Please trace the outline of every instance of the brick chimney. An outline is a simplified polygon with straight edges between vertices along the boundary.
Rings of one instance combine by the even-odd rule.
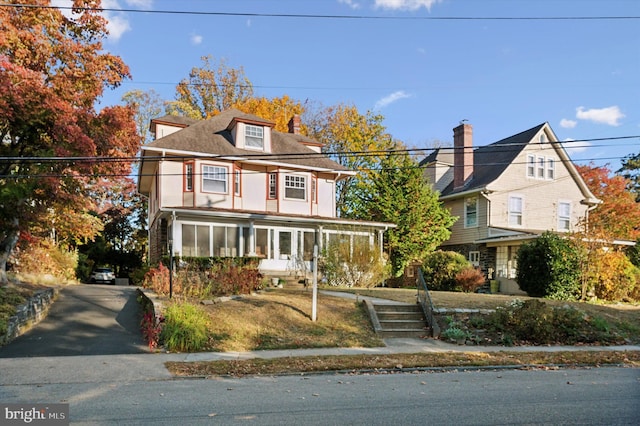
[[[288,132],[291,133],[296,134],[300,134],[300,130],[301,122],[299,114],[295,114],[288,123]]]
[[[454,190],[463,187],[468,180],[472,177],[473,171],[473,157],[472,126],[463,122],[458,126],[453,129],[454,135]]]

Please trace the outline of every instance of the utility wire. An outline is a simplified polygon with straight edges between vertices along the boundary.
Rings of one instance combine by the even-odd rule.
[[[381,150],[353,151],[346,152],[340,151],[330,151],[318,153],[278,153],[266,154],[262,153],[248,154],[238,154],[184,155],[133,157],[91,156],[77,157],[64,157],[50,156],[44,157],[32,156],[28,157],[22,156],[17,157],[13,156],[0,157],[0,164],[13,162],[26,163],[61,163],[65,162],[74,163],[84,163],[133,162],[171,160],[228,160],[233,159],[248,160],[278,161],[317,158],[343,158],[409,154],[414,155],[420,154],[425,155],[434,151],[454,152],[461,149],[469,149],[449,146],[436,148],[416,148]],[[537,146],[548,145],[547,150],[552,149],[553,144],[565,145],[570,144],[609,141],[622,141],[640,139],[640,135],[582,139],[578,140],[536,143]],[[473,151],[490,148],[492,153],[501,153],[513,151],[512,149],[532,144],[528,141],[516,143],[494,143],[489,145],[472,147]],[[621,146],[625,146],[629,144],[592,144],[589,148]],[[580,159],[580,161],[599,160],[600,158]],[[611,157],[611,159],[618,159],[624,157]],[[628,145],[635,147],[635,143]]]
[[[552,16],[548,17],[540,16],[529,17],[523,16],[498,17],[494,16],[485,17],[475,16],[388,16],[354,15],[320,14],[263,13],[241,12],[222,12],[200,11],[170,10],[153,10],[122,8],[102,8],[61,6],[0,3],[0,7],[43,9],[51,9],[77,11],[133,13],[178,15],[219,16],[232,17],[269,18],[316,19],[347,20],[387,20],[410,21],[519,21],[527,20],[532,21],[605,20],[638,20],[640,16]]]

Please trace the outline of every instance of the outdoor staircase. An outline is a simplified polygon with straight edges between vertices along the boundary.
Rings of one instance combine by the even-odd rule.
[[[365,301],[375,330],[377,334],[384,338],[399,337],[426,337],[431,335],[431,331],[427,323],[420,304],[404,304],[396,303],[390,304],[377,302]]]

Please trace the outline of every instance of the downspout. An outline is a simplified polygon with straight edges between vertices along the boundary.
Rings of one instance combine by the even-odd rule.
[[[588,234],[589,230],[589,212],[596,209],[598,205],[599,204],[591,204],[587,209],[585,215],[585,234]]]

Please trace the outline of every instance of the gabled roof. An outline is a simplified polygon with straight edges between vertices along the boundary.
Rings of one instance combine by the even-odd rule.
[[[545,125],[545,122],[528,130],[509,137],[485,146],[478,147],[474,149],[474,170],[472,178],[462,189],[458,189],[456,192],[467,191],[484,187],[499,177],[533,138]],[[433,163],[440,163],[454,166],[454,157],[453,148],[445,148],[443,149],[437,148],[420,162],[420,166],[427,166]],[[442,195],[447,195],[453,192],[453,182],[442,191]]]
[[[334,171],[349,171],[349,169],[323,155],[316,152],[307,147],[304,143],[317,145],[317,142],[303,135],[278,132],[279,131],[271,130],[271,153],[264,153],[238,148],[233,144],[231,132],[229,126],[234,121],[258,123],[268,126],[274,124],[257,116],[243,113],[234,109],[229,109],[207,120],[203,120],[195,123],[186,128],[154,141],[144,146],[142,150],[152,150],[177,151],[183,153],[192,153],[206,156],[241,157],[250,161],[264,161],[284,163],[299,167],[307,167],[315,169],[326,169]]]
[[[597,204],[601,202],[595,198],[582,179],[562,146],[558,141],[548,123],[543,123],[529,129],[493,143],[475,148],[473,159],[474,164],[472,177],[463,187],[454,189],[454,183],[452,182],[440,192],[442,197],[451,197],[464,193],[485,190],[488,186],[499,178],[540,131],[545,130],[549,137],[549,143],[556,149],[557,153],[585,197],[583,201],[587,204]],[[447,164],[454,166],[453,157],[453,149],[449,148],[444,151],[437,149],[424,159],[420,164],[426,166],[435,162]]]
[[[212,157],[236,161],[240,160],[248,163],[267,164],[277,164],[294,168],[310,170],[322,170],[340,173],[347,175],[355,174],[351,170],[310,148],[304,144],[319,146],[318,142],[300,134],[286,133],[271,130],[271,152],[267,153],[237,148],[233,142],[231,130],[234,122],[244,122],[273,127],[273,123],[252,114],[247,114],[235,109],[229,109],[207,120],[196,121],[184,128],[152,142],[142,147],[142,165],[139,178],[150,171],[145,169],[144,157],[157,156],[162,154],[201,157]],[[164,116],[163,120],[175,116]]]
[[[544,127],[546,122],[530,129],[488,145],[479,147],[474,150],[474,168],[472,180],[462,189],[464,191],[483,188],[496,180],[514,161],[517,157],[540,130]],[[453,193],[453,182],[452,184],[445,189]]]
[[[162,117],[155,118],[151,120],[149,129],[153,132],[155,132],[155,126],[158,124],[163,124],[170,125],[176,127],[187,127],[200,121],[195,119],[180,116],[172,115],[166,115]]]

